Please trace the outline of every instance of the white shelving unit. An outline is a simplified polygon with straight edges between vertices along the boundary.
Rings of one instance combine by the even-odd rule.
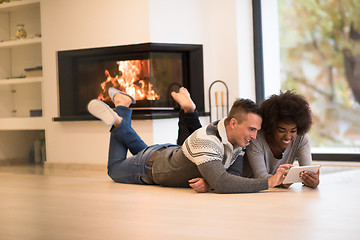
[[[44,129],[44,121],[42,116],[35,117],[30,115],[30,111],[38,110],[43,110],[42,87],[43,77],[25,77],[25,69],[42,66],[42,50],[41,29],[40,6],[40,0],[22,0],[18,1],[7,2],[0,4],[0,130],[16,129],[12,122],[16,123],[17,129]],[[24,39],[16,39],[17,24],[23,24],[28,36]]]
[[[43,106],[43,76],[30,77],[26,77],[25,69],[29,69],[42,66],[42,48],[41,29],[40,0],[20,0],[0,3],[0,140],[1,144],[0,149],[0,162],[4,160],[17,160],[22,159],[26,162],[29,158],[29,154],[36,138],[40,135],[45,135],[45,126]],[[22,23],[28,36],[23,39],[16,39],[17,25]],[[43,113],[37,116],[33,114],[35,111]],[[17,149],[12,151],[8,149]]]

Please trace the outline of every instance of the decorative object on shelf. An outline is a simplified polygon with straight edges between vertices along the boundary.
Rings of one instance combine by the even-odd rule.
[[[36,66],[38,67],[24,69],[26,78],[35,77],[41,77],[42,75],[42,66]]]
[[[0,4],[10,2],[22,1],[20,0],[0,0]]]
[[[43,164],[46,160],[45,138],[45,134],[44,133],[40,133],[35,139],[32,148],[30,149],[29,156],[29,163],[34,164]]]
[[[42,115],[42,109],[31,109],[30,112],[30,117],[41,117]]]
[[[27,34],[24,28],[24,24],[19,24],[17,25],[16,38],[19,39],[25,39],[27,35]]]
[[[229,97],[228,88],[225,82],[224,82],[220,80],[216,80],[210,85],[209,90],[209,102],[210,118],[210,122],[212,122],[213,116],[213,112],[217,121],[218,120],[227,116],[229,111]],[[213,102],[212,103],[211,97],[213,94],[215,98]],[[225,95],[226,97],[226,104],[225,101]],[[219,92],[220,94],[220,100],[219,97]],[[225,112],[225,108],[226,106],[226,110]]]
[[[22,75],[8,77],[5,79],[13,79],[23,78],[27,77],[23,74],[20,74]]]

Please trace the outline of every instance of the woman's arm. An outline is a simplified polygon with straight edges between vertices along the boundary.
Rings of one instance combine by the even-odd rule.
[[[300,139],[296,154],[297,160],[298,161],[300,166],[307,166],[312,165],[312,160],[310,143],[308,134],[303,135],[305,136],[300,136],[299,135]]]
[[[297,157],[300,166],[307,166],[312,165],[311,149],[308,134],[305,134],[301,139],[298,150]],[[300,174],[300,177],[303,181],[304,185],[308,186],[312,188],[316,188],[319,184],[320,183],[319,178],[320,171],[316,172],[318,173],[314,173],[307,171],[305,171]]]
[[[245,157],[249,164],[251,168],[255,178],[268,178],[272,176],[274,176],[273,175],[269,173],[267,168],[266,166],[265,151],[263,146],[262,146],[258,143],[254,143],[254,141],[252,141],[246,149],[246,153],[244,157]]]

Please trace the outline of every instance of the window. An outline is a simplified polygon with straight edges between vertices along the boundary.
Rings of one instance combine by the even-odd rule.
[[[313,157],[316,160],[360,160],[360,14],[360,2],[355,0],[336,0],[332,1],[310,0],[303,1],[291,0],[253,0],[255,65],[256,88],[258,101],[280,91],[292,90],[305,96],[309,102],[313,111],[314,123],[309,134],[311,141]]]

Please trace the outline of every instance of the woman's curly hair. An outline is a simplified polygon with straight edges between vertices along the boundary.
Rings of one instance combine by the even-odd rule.
[[[310,129],[312,124],[312,115],[310,107],[308,102],[303,96],[296,94],[292,91],[287,91],[284,93],[280,92],[280,96],[275,94],[266,100],[262,101],[260,104],[261,113],[263,118],[262,127],[263,131],[268,135],[273,135],[277,129],[280,122],[288,124],[295,124],[297,127],[297,131],[299,135],[303,135],[307,133]]]

